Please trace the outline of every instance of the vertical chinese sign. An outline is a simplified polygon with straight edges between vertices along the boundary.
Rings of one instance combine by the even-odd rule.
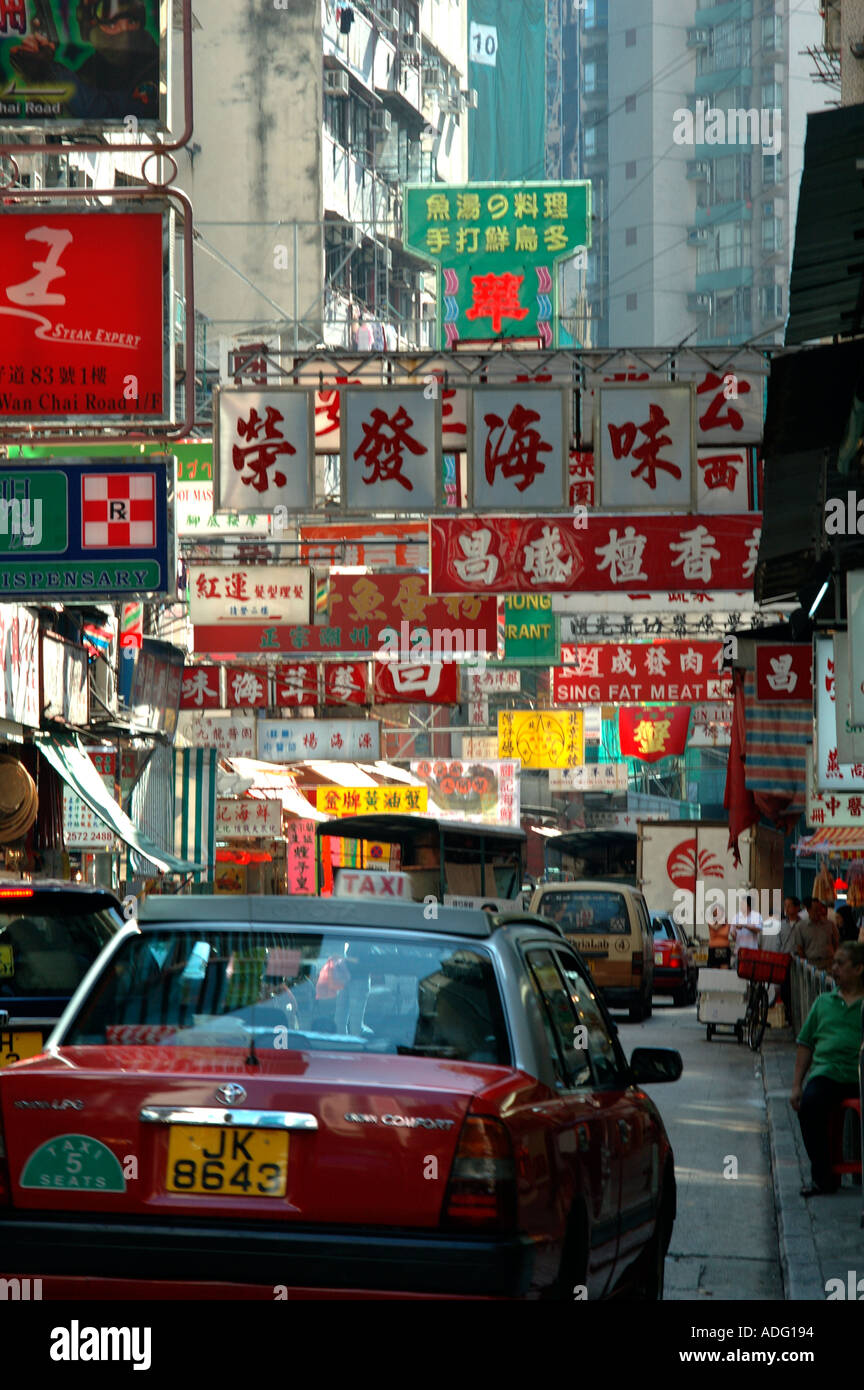
[[[317,887],[315,841],[315,821],[311,819],[297,819],[290,822],[286,829],[286,891],[290,894],[314,894]]]
[[[214,394],[214,510],[247,514],[271,514],[281,506],[289,514],[311,512],[313,505],[313,407],[310,392],[271,387],[264,390],[222,386]]]
[[[561,183],[514,184],[496,183],[435,187],[408,184],[405,189],[404,215],[406,244],[438,266],[438,317],[441,345],[451,349],[459,342],[508,338],[539,339],[545,348],[559,345],[558,265],[581,248],[591,246],[591,183],[574,181]]]

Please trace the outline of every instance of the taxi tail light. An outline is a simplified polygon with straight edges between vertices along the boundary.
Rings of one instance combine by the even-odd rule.
[[[0,1207],[10,1204],[11,1194],[9,1171],[7,1155],[3,1130],[2,1115],[0,1115]]]
[[[464,1123],[452,1166],[443,1211],[443,1224],[450,1229],[512,1230],[516,1222],[516,1172],[510,1135],[505,1125],[497,1119],[469,1115]]]

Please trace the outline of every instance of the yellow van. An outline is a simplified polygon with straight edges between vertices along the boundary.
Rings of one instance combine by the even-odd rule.
[[[628,1007],[630,1021],[640,1021],[651,1016],[654,965],[653,932],[645,899],[637,888],[618,882],[580,880],[548,883],[537,888],[531,897],[530,910],[555,921],[585,960],[606,1003],[611,1007]]]

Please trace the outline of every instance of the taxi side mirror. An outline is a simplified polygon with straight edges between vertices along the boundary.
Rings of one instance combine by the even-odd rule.
[[[630,1067],[635,1081],[641,1085],[677,1081],[683,1072],[683,1063],[680,1053],[674,1049],[656,1048],[636,1048],[631,1056]]]

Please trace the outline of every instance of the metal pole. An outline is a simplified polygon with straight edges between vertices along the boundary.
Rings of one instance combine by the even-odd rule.
[[[293,297],[294,319],[294,352],[299,351],[299,268],[298,264],[299,246],[298,224],[295,219],[293,226],[293,264],[294,286]]]

